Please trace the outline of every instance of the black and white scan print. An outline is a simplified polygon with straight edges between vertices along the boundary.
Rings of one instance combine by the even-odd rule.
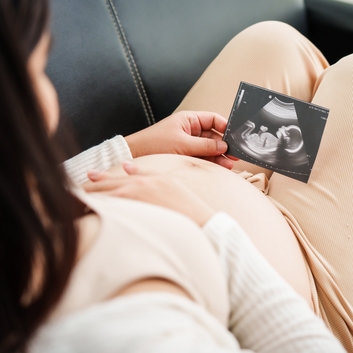
[[[319,147],[324,129],[328,116],[329,110],[323,107],[308,103],[280,93],[242,82],[240,86],[232,109],[225,134],[223,139],[228,143],[228,154],[249,162],[280,173],[304,182],[308,181]]]

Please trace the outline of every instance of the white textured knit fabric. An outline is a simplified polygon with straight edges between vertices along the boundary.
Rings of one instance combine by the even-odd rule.
[[[68,316],[43,327],[30,347],[30,353],[92,353],[185,352],[223,352],[320,353],[340,353],[345,351],[319,318],[310,310],[306,302],[293,291],[271,267],[260,254],[237,223],[225,213],[218,213],[208,221],[203,230],[209,238],[218,254],[229,283],[231,307],[229,330],[221,324],[201,306],[183,297],[165,293],[144,293],[120,297]]]
[[[101,171],[107,170],[114,165],[121,163],[126,160],[133,159],[129,148],[125,140],[122,136],[118,135],[115,137],[105,141],[98,145],[93,147],[66,161],[63,164],[66,171],[75,183],[81,184],[88,180],[87,175],[87,171],[94,169]]]
[[[255,352],[341,352],[345,351],[328,330],[322,320],[315,316],[305,300],[295,292],[269,264],[259,251],[255,248],[250,239],[236,221],[225,213],[218,213],[204,226],[204,230],[218,253],[225,273],[228,279],[230,304],[231,310],[228,327],[243,348],[248,348]]]

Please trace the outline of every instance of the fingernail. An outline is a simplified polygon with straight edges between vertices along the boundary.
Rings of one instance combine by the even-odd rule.
[[[123,166],[129,168],[131,168],[135,165],[130,161],[124,161],[123,164]]]
[[[234,164],[231,160],[227,160],[226,164],[226,168],[231,169],[233,168]]]
[[[89,172],[87,173],[90,178],[94,178],[99,177],[97,176],[101,173],[99,171],[95,170],[89,170],[91,171],[87,171]]]
[[[217,151],[224,152],[228,149],[227,143],[223,141],[216,141]]]
[[[130,161],[126,161],[123,163],[123,167],[128,174],[133,173],[136,169],[136,167],[134,163]]]

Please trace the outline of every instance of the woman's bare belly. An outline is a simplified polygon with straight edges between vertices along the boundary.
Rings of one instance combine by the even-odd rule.
[[[216,211],[224,211],[233,217],[244,229],[260,252],[290,285],[311,304],[311,296],[308,275],[303,256],[296,238],[290,227],[281,213],[267,197],[253,185],[234,172],[207,161],[197,158],[178,155],[159,154],[135,158],[133,162],[142,170],[171,175],[180,179],[210,206]],[[109,171],[118,177],[126,174],[121,165],[112,167]]]

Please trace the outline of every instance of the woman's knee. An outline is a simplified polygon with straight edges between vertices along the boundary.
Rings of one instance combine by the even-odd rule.
[[[277,21],[262,21],[264,22],[259,22],[248,27],[238,34],[235,38],[240,38],[250,42],[254,47],[256,51],[257,46],[264,47],[270,47],[276,51],[282,52],[283,45],[288,44],[288,48],[292,48],[291,42],[293,38],[297,37],[301,39],[302,35],[293,27],[283,22]]]
[[[348,76],[352,74],[353,66],[353,53],[349,55],[343,57],[329,68],[341,75],[348,75]]]
[[[321,74],[316,83],[314,92],[315,94],[314,100],[319,99],[316,96],[324,95],[326,103],[330,97],[333,99],[337,99],[337,93],[347,93],[351,94],[352,90],[353,82],[353,54],[344,57],[328,68]],[[333,96],[332,92],[336,92]],[[327,90],[327,94],[322,94],[326,92]]]
[[[322,54],[309,40],[293,27],[285,23],[277,21],[263,21],[255,24],[245,29],[233,38],[224,49],[224,55],[228,55],[228,59],[233,56],[236,60],[234,65],[243,65],[245,79],[249,77],[255,82],[251,82],[307,101],[311,100],[315,82],[328,65],[327,61]]]
[[[293,55],[297,55],[298,49],[297,44],[302,42],[306,44],[308,40],[297,30],[293,27],[283,22],[275,21],[264,21],[252,25],[245,29],[234,37],[228,44],[227,46],[237,46],[241,45],[242,51],[249,52],[255,57],[262,57],[263,53],[268,53],[272,61],[276,63],[283,58],[291,57]]]

